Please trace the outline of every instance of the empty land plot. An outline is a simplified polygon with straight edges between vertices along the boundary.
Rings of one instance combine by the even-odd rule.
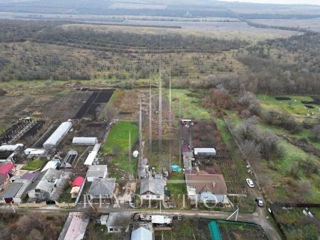
[[[102,148],[103,152],[111,156],[110,163],[114,165],[122,170],[129,172],[134,173],[136,168],[136,159],[133,159],[131,165],[130,165],[128,156],[129,152],[129,131],[131,135],[131,149],[137,140],[138,132],[138,128],[134,122],[128,121],[120,121],[114,126],[112,128],[105,143]]]

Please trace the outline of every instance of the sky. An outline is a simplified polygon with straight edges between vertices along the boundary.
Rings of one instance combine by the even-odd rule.
[[[245,2],[260,3],[264,3],[281,4],[305,4],[320,5],[320,0],[222,0],[220,1],[237,2]]]

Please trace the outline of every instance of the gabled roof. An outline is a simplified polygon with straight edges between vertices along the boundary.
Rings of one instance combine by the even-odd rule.
[[[10,162],[2,164],[0,166],[0,174],[4,174],[5,175],[9,174],[12,169],[14,168],[14,164]]]
[[[93,181],[88,192],[89,195],[98,196],[106,196],[111,197],[113,194],[115,187],[116,178],[104,178],[102,179],[97,179]]]
[[[11,183],[8,188],[4,193],[2,196],[2,198],[14,198],[19,191],[22,187],[25,184],[21,183],[13,182],[15,183]]]
[[[164,195],[164,190],[165,182],[163,179],[147,178],[146,178],[141,180],[140,194],[144,194],[148,192],[150,192],[157,195]]]
[[[219,174],[210,174],[203,172],[199,172],[201,173],[191,174],[187,174],[185,175],[186,181],[187,186],[196,188],[196,193],[199,194],[203,192],[208,191],[215,194],[227,194],[227,188],[223,175]]]
[[[143,227],[139,227],[139,228],[133,231],[131,235],[131,240],[152,240],[152,232],[149,230]]]
[[[78,177],[76,177],[73,182],[71,186],[74,187],[79,186],[77,187],[81,187],[84,181],[84,178],[80,176]]]

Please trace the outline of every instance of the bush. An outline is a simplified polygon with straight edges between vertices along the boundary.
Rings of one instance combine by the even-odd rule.
[[[314,141],[320,141],[320,125],[317,125],[313,126],[313,127],[310,134],[310,139]]]
[[[261,107],[259,102],[254,94],[250,92],[244,92],[243,94],[238,97],[238,103],[242,106],[248,109],[248,111],[253,115],[257,115],[258,117],[261,113]]]

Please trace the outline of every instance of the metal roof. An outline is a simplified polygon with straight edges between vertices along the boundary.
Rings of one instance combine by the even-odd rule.
[[[137,229],[132,232],[131,236],[131,240],[152,240],[152,232],[149,230],[143,227],[141,227]]]
[[[25,184],[21,183],[13,182],[15,183],[11,183],[8,188],[4,193],[2,196],[4,198],[14,198],[19,191],[22,187]]]
[[[114,193],[116,179],[114,178],[104,178],[102,179],[97,179],[94,181],[92,183],[88,192],[89,195],[96,196],[100,196],[101,194],[102,198],[104,196],[110,197],[113,196],[113,191]]]
[[[215,148],[194,148],[194,154],[196,155],[200,154],[211,155],[216,155],[216,151]]]
[[[63,138],[68,132],[71,128],[72,127],[72,123],[71,121],[67,121],[60,124],[60,125],[51,136],[47,139],[43,145],[44,148],[47,148],[56,147]]]
[[[157,195],[164,195],[164,190],[165,182],[163,179],[147,178],[146,178],[141,180],[140,194],[144,194],[148,192],[150,192]]]
[[[101,144],[98,144],[98,143],[94,145],[93,149],[89,154],[87,158],[84,163],[84,165],[85,165],[89,166],[93,164],[93,162],[95,159],[97,155],[99,150],[100,150]]]
[[[21,144],[16,144],[14,145],[4,145],[0,146],[0,151],[15,151],[19,148],[21,148],[25,145]]]
[[[72,141],[73,144],[82,145],[95,145],[98,141],[99,140],[95,137],[74,137]]]

